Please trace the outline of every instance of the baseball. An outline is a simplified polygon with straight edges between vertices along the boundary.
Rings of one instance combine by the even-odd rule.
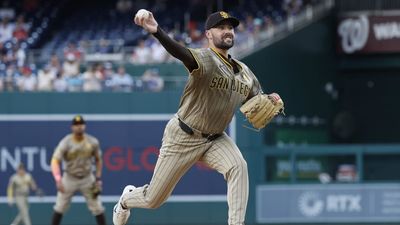
[[[150,13],[149,11],[144,9],[141,9],[136,13],[136,17],[139,19],[144,18],[146,19],[150,17]]]

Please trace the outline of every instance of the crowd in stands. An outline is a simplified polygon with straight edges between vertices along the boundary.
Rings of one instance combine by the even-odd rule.
[[[296,16],[308,6],[322,1],[318,0],[284,0],[260,1],[255,0],[251,1],[238,1],[239,6],[230,12],[241,19],[241,25],[236,29],[235,47],[231,51],[234,56],[246,49],[252,48],[257,43],[261,40],[267,39],[274,36],[275,26],[283,21],[289,16]],[[176,62],[151,35],[141,35],[135,42],[133,47],[129,53],[128,61],[134,64],[146,64],[153,63]],[[167,30],[170,36],[177,40],[183,45],[194,48],[207,46],[204,34],[204,20],[200,21],[195,16],[186,24],[184,29],[180,29],[180,26],[170,26],[166,25],[162,27]],[[116,53],[121,49],[115,46],[115,41],[102,39],[96,44],[102,46],[97,48],[92,45],[88,45],[86,40],[82,40],[80,45],[82,50],[87,53],[97,53],[101,52],[108,53]],[[118,0],[116,8],[117,12],[124,14],[128,13],[130,17],[135,8],[130,0]],[[139,3],[134,2],[144,8],[148,8],[153,11],[156,17],[159,17],[162,12],[166,8],[165,1],[156,1],[156,4],[150,7],[144,2]],[[195,14],[194,12],[190,12],[190,9],[195,10],[202,9],[201,4],[210,4],[206,1],[190,1],[187,12]],[[247,7],[251,10],[239,10]],[[242,6],[240,4],[247,4]]]
[[[175,4],[168,7],[165,0],[146,1],[142,0],[136,1],[134,5],[131,0],[117,0],[112,11],[111,23],[99,32],[96,31],[104,25],[96,25],[91,29],[91,23],[95,24],[96,20],[84,19],[75,15],[71,20],[65,19],[69,24],[68,28],[54,36],[41,50],[49,49],[49,56],[43,61],[30,61],[27,56],[30,52],[28,39],[37,38],[40,32],[31,35],[32,22],[25,22],[25,13],[20,13],[4,3],[0,9],[0,91],[20,91],[24,92],[33,91],[78,92],[115,91],[129,92],[138,90],[143,91],[161,91],[165,85],[157,70],[150,69],[142,75],[127,74],[121,62],[113,63],[109,61],[88,62],[84,57],[90,54],[125,54],[125,63],[138,64],[151,64],[176,62],[153,36],[147,34],[131,22],[133,12],[139,8],[146,8],[154,12],[162,27],[175,39],[183,45],[194,48],[207,46],[204,34],[204,17],[197,15],[210,1],[182,1],[187,12],[191,16],[184,26],[171,22],[177,14],[177,10],[183,10]],[[238,5],[228,11],[242,20],[236,31],[235,47],[231,50],[233,55],[238,52],[251,47],[260,40],[273,36],[275,26],[289,16],[296,15],[309,5],[321,2],[321,0],[253,0],[249,1],[233,1]],[[125,35],[136,39],[123,38],[113,35],[122,30],[126,31],[137,29],[131,36],[128,31]],[[78,33],[69,36],[77,39],[63,39],[63,35],[75,29]],[[89,40],[86,35],[91,32],[97,34],[93,34]],[[122,25],[114,28],[120,21],[124,21]],[[74,26],[81,22],[81,26]]]
[[[35,91],[46,92],[52,91],[57,92],[90,92],[109,91],[120,92],[143,91],[158,92],[164,89],[164,81],[156,69],[147,69],[141,76],[133,76],[127,73],[123,65],[114,65],[110,62],[89,64],[82,70],[82,65],[79,57],[68,49],[64,62],[61,63],[57,55],[53,55],[49,63],[44,65],[40,68],[36,68],[35,64],[28,66],[19,67],[14,64],[7,65],[4,75],[0,76],[0,91],[10,91],[31,92]]]

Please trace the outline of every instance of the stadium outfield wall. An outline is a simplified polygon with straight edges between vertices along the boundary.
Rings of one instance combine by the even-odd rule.
[[[31,197],[31,215],[34,224],[49,224],[55,193],[54,183],[49,171],[49,158],[58,140],[69,131],[70,120],[75,113],[82,113],[88,120],[88,132],[97,135],[102,143],[104,166],[104,189],[103,198],[107,211],[107,220],[111,224],[111,211],[113,204],[117,201],[120,189],[127,183],[142,185],[150,180],[165,123],[173,114],[178,104],[179,92],[171,92],[161,96],[153,93],[119,94],[100,93],[96,94],[74,94],[70,95],[48,94],[6,93],[0,96],[0,100],[8,111],[0,114],[0,134],[1,138],[0,155],[1,185],[0,204],[0,225],[9,224],[16,213],[16,209],[8,207],[5,196],[6,181],[20,160],[24,161],[32,174],[46,193],[45,198]],[[272,157],[279,160],[289,159],[289,165],[295,165],[306,157],[313,157],[314,163],[319,161],[317,156],[332,158],[338,156],[349,155],[354,158],[357,168],[364,168],[364,158],[370,156],[378,157],[383,154],[398,157],[400,153],[400,146],[318,146],[286,147],[279,148],[263,145],[260,133],[242,127],[244,118],[238,113],[227,132],[235,138],[249,165],[250,181],[250,194],[247,217],[248,224],[266,223],[270,219],[280,224],[307,222],[318,224],[333,213],[335,219],[331,223],[344,224],[352,221],[353,212],[346,208],[337,212],[320,212],[313,217],[301,214],[301,210],[294,202],[304,199],[304,192],[311,191],[318,196],[354,196],[350,199],[368,198],[369,194],[365,193],[359,196],[353,189],[362,190],[368,186],[355,187],[344,185],[350,189],[340,193],[325,191],[320,193],[320,188],[325,188],[314,181],[308,186],[303,186],[302,167],[291,169],[298,170],[282,180],[269,180],[268,174],[281,172],[275,171],[280,168],[268,159]],[[167,203],[157,210],[134,209],[133,217],[136,224],[224,224],[227,218],[226,191],[225,183],[222,176],[199,165],[195,165],[191,171],[184,177]],[[77,196],[64,219],[63,224],[79,225],[84,224],[94,224],[95,220],[90,214],[81,196]],[[285,188],[297,188],[293,199],[273,199],[268,203],[271,193],[261,193],[264,187],[274,188],[278,183]],[[262,212],[268,212],[271,205],[292,205],[291,213],[300,210],[298,214],[289,214],[283,216],[293,220],[283,220],[279,217],[286,210],[277,212],[272,218]],[[353,206],[362,211],[369,209],[369,203],[361,204],[360,200],[353,200]],[[144,109],[137,104],[127,107],[127,102],[132,104],[142,102],[160,102],[160,105],[150,104]],[[395,213],[390,219],[400,222]],[[392,191],[383,195],[395,196]],[[321,204],[329,204],[324,202],[321,197]],[[113,107],[119,107],[118,113]],[[100,104],[94,109],[93,104]],[[395,212],[392,208],[387,212]],[[169,100],[169,104],[162,104]],[[342,221],[336,219],[344,217]],[[321,166],[325,161],[320,161]]]
[[[16,213],[16,208],[9,208],[6,201],[5,192],[8,178],[13,172],[19,161],[23,161],[36,180],[38,184],[46,193],[45,198],[31,197],[31,212],[33,224],[49,224],[56,192],[50,170],[49,163],[52,152],[58,141],[69,131],[70,121],[74,114],[79,113],[83,115],[88,122],[88,132],[98,137],[102,145],[104,165],[103,179],[104,189],[102,198],[107,209],[107,220],[111,224],[111,209],[117,200],[121,190],[126,184],[143,185],[150,180],[160,145],[164,127],[178,107],[180,91],[160,94],[152,93],[144,93],[126,94],[122,93],[70,94],[42,93],[3,93],[0,97],[2,104],[0,118],[0,131],[2,138],[0,146],[0,168],[2,176],[0,199],[0,224],[9,224]],[[158,210],[134,210],[135,222],[142,224],[186,224],[195,222],[201,224],[224,224],[227,218],[226,194],[226,185],[222,176],[200,164],[196,164],[181,181],[166,204]],[[73,201],[72,206],[64,219],[63,224],[91,224],[95,222],[86,208],[83,197],[78,195]],[[235,140],[237,136],[246,137],[240,139],[244,146],[257,142],[257,134],[245,130],[237,131],[236,118],[227,131]],[[155,103],[143,105],[142,102]],[[244,156],[248,152],[244,148]]]

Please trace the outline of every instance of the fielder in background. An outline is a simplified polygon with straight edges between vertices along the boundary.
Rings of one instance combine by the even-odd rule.
[[[63,215],[70,205],[71,199],[76,192],[80,191],[85,198],[89,209],[96,219],[98,225],[105,225],[104,208],[100,200],[99,196],[102,186],[101,178],[102,172],[102,162],[100,145],[98,140],[94,137],[85,133],[86,126],[84,118],[78,115],[73,118],[71,127],[72,133],[65,136],[60,142],[56,148],[52,157],[51,164],[51,168],[55,181],[58,192],[52,220],[52,225],[59,225]],[[61,176],[61,164],[62,160],[65,164],[65,170]],[[92,173],[93,159],[96,167],[95,175]]]
[[[125,225],[129,217],[131,208],[156,208],[165,202],[182,176],[198,161],[202,161],[223,175],[227,183],[227,197],[229,209],[228,218],[228,225],[244,225],[248,197],[249,185],[247,164],[239,149],[232,139],[224,132],[231,121],[235,112],[242,104],[246,105],[243,111],[251,124],[257,129],[261,129],[279,112],[283,105],[278,94],[263,95],[261,86],[252,71],[243,63],[229,55],[228,51],[234,44],[235,34],[233,29],[239,25],[239,21],[227,13],[222,11],[211,14],[206,21],[205,34],[208,41],[208,48],[194,49],[186,48],[168,36],[166,32],[161,29],[151,12],[142,9],[137,12],[134,22],[156,37],[167,51],[182,62],[188,70],[190,74],[181,99],[178,111],[166,126],[158,159],[150,184],[139,187],[129,185],[125,187],[119,201],[113,209],[113,221],[115,225]]]
[[[15,202],[19,212],[16,217],[13,221],[11,225],[18,225],[22,221],[26,225],[31,225],[31,222],[29,212],[28,198],[30,189],[37,191],[37,186],[32,176],[28,173],[27,173],[23,164],[19,164],[18,168],[16,173],[10,177],[7,192],[9,205],[12,206]]]

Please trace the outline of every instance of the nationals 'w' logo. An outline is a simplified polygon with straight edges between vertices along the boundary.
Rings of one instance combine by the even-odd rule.
[[[367,16],[361,15],[357,18],[350,18],[342,21],[338,28],[338,32],[342,40],[341,42],[342,48],[345,53],[352,53],[358,50],[361,50],[365,45],[368,39],[369,31],[369,22]]]

